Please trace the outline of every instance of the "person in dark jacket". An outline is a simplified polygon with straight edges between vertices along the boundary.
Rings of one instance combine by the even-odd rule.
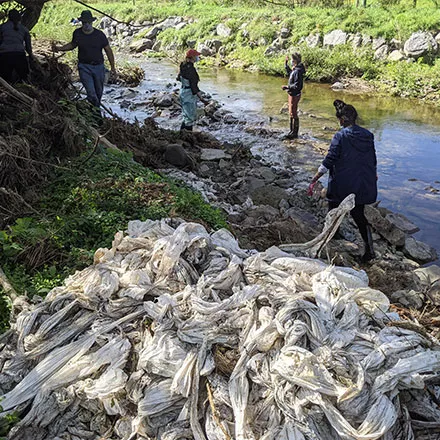
[[[285,68],[288,78],[288,85],[281,88],[288,92],[288,102],[290,121],[290,132],[285,137],[285,139],[294,139],[298,138],[299,127],[298,104],[300,100],[303,87],[305,68],[301,61],[301,56],[298,52],[291,55],[292,63],[292,67],[291,69],[288,63],[289,59],[286,56],[285,64]]]
[[[337,99],[334,103],[337,116],[341,125],[341,130],[334,135],[328,152],[312,181],[310,187],[311,191],[319,178],[329,171],[329,176],[327,194],[329,209],[334,209],[350,194],[355,193],[355,206],[351,213],[365,243],[365,251],[361,261],[367,262],[375,257],[371,232],[371,228],[364,214],[364,205],[375,203],[377,196],[377,162],[374,141],[374,135],[366,129],[356,125],[357,111],[352,105],[348,105]]]
[[[77,29],[73,32],[72,41],[62,46],[53,45],[53,51],[69,51],[78,47],[78,70],[81,81],[87,93],[87,100],[94,106],[99,108],[104,90],[105,74],[103,51],[104,49],[110,64],[112,77],[117,76],[115,65],[115,58],[106,35],[101,31],[93,27],[93,23],[96,19],[89,10],[84,10],[78,19],[82,24],[81,28]]]
[[[8,21],[4,23],[0,26],[0,76],[8,82],[12,82],[14,70],[20,81],[26,81],[29,74],[29,64],[26,55],[26,51],[32,60],[32,49],[30,33],[26,27],[21,24],[21,14],[15,9],[11,9],[8,14]]]
[[[181,81],[180,100],[182,106],[183,120],[180,129],[192,131],[197,118],[197,97],[203,102],[206,103],[198,86],[200,79],[196,70],[194,64],[199,61],[200,53],[193,49],[189,49],[186,54],[185,61],[180,64],[179,72],[176,80]]]

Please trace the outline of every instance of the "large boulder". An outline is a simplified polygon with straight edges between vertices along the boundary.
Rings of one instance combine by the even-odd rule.
[[[383,45],[376,49],[374,54],[374,58],[379,60],[383,60],[387,59],[387,56],[389,52],[389,49],[387,45]]]
[[[384,217],[383,217],[378,208],[369,205],[365,205],[365,215],[368,221],[373,228],[385,239],[391,244],[395,246],[404,246],[406,236],[404,232],[400,229],[396,228],[394,224]]]
[[[412,234],[419,231],[420,230],[418,226],[411,222],[407,217],[402,214],[390,212],[385,215],[385,218],[395,225],[398,228],[404,232],[408,234]]]
[[[338,45],[342,45],[347,43],[348,35],[347,33],[343,31],[338,29],[333,31],[328,34],[325,35],[323,41],[323,45],[329,47],[333,47]]]
[[[180,167],[185,167],[191,164],[191,160],[187,153],[181,144],[171,144],[166,146],[164,154],[164,159],[169,163],[175,166]]]
[[[317,34],[312,34],[306,37],[304,41],[307,46],[311,48],[315,48],[320,46],[321,42],[321,36],[318,32]]]
[[[151,28],[145,36],[148,39],[152,39],[152,40],[156,38],[159,33],[162,29],[160,26],[155,26]]]
[[[351,43],[352,47],[355,49],[360,48],[358,47],[362,46],[362,42],[363,38],[361,34],[353,34],[355,35],[350,35],[347,42]]]
[[[223,45],[222,41],[221,41],[217,39],[212,39],[214,40],[206,40],[204,44],[212,51],[216,53],[217,53],[222,46]]]
[[[389,54],[387,59],[390,61],[401,61],[405,59],[405,55],[399,50],[394,50]]]
[[[278,209],[281,200],[288,199],[289,195],[286,190],[274,185],[265,185],[250,192],[250,195],[254,204],[259,205],[268,205]]]
[[[201,53],[203,57],[204,56],[207,57],[207,56],[211,56],[215,55],[215,50],[211,49],[205,42],[203,43],[199,43],[197,46],[197,51]]]
[[[412,34],[409,39],[405,42],[404,47],[404,51],[406,55],[413,57],[419,57],[428,54],[436,53],[438,48],[438,44],[432,35],[428,32],[423,31],[419,31]]]
[[[232,29],[231,29],[226,25],[222,23],[219,23],[216,28],[216,32],[218,36],[227,38],[228,37],[232,34]]]
[[[404,252],[409,257],[422,264],[434,261],[437,257],[435,250],[427,244],[417,240],[413,237],[407,237],[405,241]]]
[[[140,39],[142,40],[137,40],[132,42],[129,47],[129,50],[132,52],[139,53],[152,48],[154,44],[153,40],[147,39]]]

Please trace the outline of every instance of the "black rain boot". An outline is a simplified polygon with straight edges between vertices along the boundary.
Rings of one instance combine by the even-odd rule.
[[[299,118],[295,118],[294,120],[293,127],[293,137],[294,139],[298,138],[299,128]]]
[[[185,123],[183,121],[180,127],[180,130],[182,130],[186,129]]]
[[[361,259],[362,262],[364,263],[368,262],[376,257],[374,250],[374,246],[373,242],[371,226],[367,224],[366,229],[366,233],[367,231],[366,237],[366,241],[364,238],[365,246],[365,252]]]
[[[288,140],[290,139],[294,139],[294,119],[292,118],[290,118],[290,131],[286,136],[285,134],[284,139]]]

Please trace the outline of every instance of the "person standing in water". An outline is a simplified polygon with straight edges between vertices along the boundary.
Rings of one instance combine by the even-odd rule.
[[[71,42],[63,46],[53,46],[53,51],[69,51],[78,47],[78,70],[81,81],[86,91],[88,101],[94,106],[99,107],[101,102],[104,88],[105,74],[103,51],[104,50],[110,63],[111,71],[111,75],[116,76],[115,60],[114,55],[106,35],[101,31],[94,28],[92,24],[96,19],[89,10],[84,10],[78,19],[82,24],[81,28],[74,31]]]
[[[14,70],[20,81],[27,81],[29,73],[29,64],[26,55],[26,51],[32,61],[33,56],[32,52],[31,37],[28,29],[21,24],[21,16],[18,10],[13,9],[8,12],[8,21],[0,25],[0,76],[5,80],[11,83],[13,79]]]
[[[197,118],[197,98],[199,98],[205,105],[206,103],[198,86],[200,79],[196,70],[194,64],[199,61],[200,53],[193,49],[187,51],[185,59],[180,65],[177,80],[181,82],[180,96],[180,100],[182,107],[183,121],[179,130],[187,130],[192,131]]]
[[[364,214],[365,205],[375,203],[377,196],[377,162],[374,141],[374,135],[366,129],[356,125],[358,114],[354,107],[336,99],[333,104],[336,109],[336,116],[340,121],[341,130],[334,135],[328,153],[311,182],[309,189],[311,193],[318,179],[329,171],[327,195],[329,210],[336,208],[350,194],[355,193],[355,207],[351,211],[351,215],[359,229],[361,235],[365,244],[365,251],[362,258],[362,262],[367,262],[375,258],[371,228]]]
[[[294,139],[298,138],[299,127],[298,104],[300,100],[303,87],[305,68],[301,61],[301,56],[298,52],[291,55],[292,65],[291,69],[288,63],[289,59],[290,58],[286,57],[285,64],[285,70],[288,77],[288,85],[281,88],[288,92],[288,104],[290,120],[290,132],[285,137],[285,139]]]

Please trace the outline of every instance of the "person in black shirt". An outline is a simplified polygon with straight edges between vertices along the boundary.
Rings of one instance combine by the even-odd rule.
[[[12,82],[14,70],[18,77],[19,81],[23,81],[27,80],[29,73],[29,65],[26,56],[27,51],[32,62],[32,53],[31,38],[28,29],[21,24],[21,16],[18,10],[13,9],[8,12],[8,21],[0,25],[0,76],[8,82]]]
[[[197,118],[197,96],[202,102],[206,103],[198,86],[199,80],[199,76],[193,64],[199,60],[200,53],[193,49],[187,50],[185,61],[181,63],[177,80],[181,82],[182,86],[180,92],[180,99],[182,107],[183,119],[180,130],[181,129],[192,131],[195,122]]]
[[[87,10],[82,12],[78,19],[82,22],[81,28],[74,31],[71,42],[63,46],[53,46],[53,51],[69,51],[78,47],[78,68],[80,79],[86,90],[87,98],[94,106],[99,107],[103,93],[105,76],[104,58],[102,51],[104,49],[109,61],[111,68],[111,74],[116,77],[116,72],[114,55],[107,38],[103,32],[94,28],[92,23],[97,19]]]
[[[305,72],[305,68],[301,61],[301,56],[298,52],[291,55],[292,61],[292,70],[288,64],[288,57],[286,57],[285,66],[286,73],[289,78],[287,86],[283,86],[282,89],[288,92],[288,101],[290,121],[290,132],[285,137],[285,139],[294,139],[298,138],[299,127],[298,106],[301,96],[303,85],[303,79]]]

